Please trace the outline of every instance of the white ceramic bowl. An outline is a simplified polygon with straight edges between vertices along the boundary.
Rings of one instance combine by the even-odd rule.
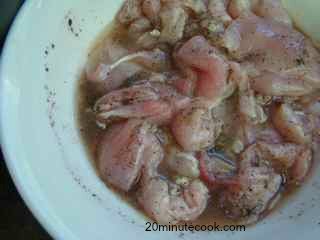
[[[24,200],[49,233],[56,239],[76,240],[129,239],[175,239],[179,236],[186,239],[261,239],[283,239],[300,240],[302,234],[304,239],[316,239],[320,234],[320,176],[316,172],[300,192],[285,205],[261,223],[245,232],[199,232],[194,234],[186,232],[183,236],[176,232],[146,232],[146,219],[108,190],[96,175],[82,144],[76,124],[76,97],[77,83],[90,47],[97,36],[111,20],[121,4],[122,0],[29,0],[25,4],[16,19],[5,44],[0,69],[1,86],[0,90],[1,104],[1,143],[10,172]],[[285,0],[287,7],[305,30],[320,39],[320,27],[317,13],[320,9],[320,0]],[[68,23],[68,18],[72,19],[73,33]]]

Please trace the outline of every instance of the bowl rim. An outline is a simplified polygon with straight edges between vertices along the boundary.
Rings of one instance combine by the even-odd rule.
[[[20,26],[24,20],[27,12],[37,0],[28,0],[30,1],[25,1],[17,13],[10,27],[4,42],[2,52],[0,56],[0,144],[6,166],[17,189],[25,204],[41,225],[53,239],[61,239],[76,240],[80,239],[70,231],[66,225],[62,224],[58,224],[56,220],[61,218],[57,215],[45,204],[40,207],[38,203],[40,194],[35,194],[28,189],[28,185],[24,180],[24,172],[20,170],[15,160],[15,153],[10,146],[9,136],[11,129],[5,120],[5,107],[4,101],[1,101],[5,96],[5,85],[6,61],[9,57],[12,40],[18,35]]]
[[[4,103],[1,99],[5,96],[4,92],[5,90],[4,75],[6,71],[5,66],[6,59],[8,58],[9,47],[14,37],[19,31],[19,25],[23,20],[26,12],[32,5],[33,1],[24,1],[13,20],[5,39],[0,57],[0,127],[0,144],[4,160],[10,175],[19,194],[22,198],[24,202],[33,215],[50,236],[54,239],[75,239],[66,228],[62,231],[58,229],[57,224],[53,221],[55,217],[49,210],[46,206],[37,207],[37,199],[33,193],[27,189],[27,184],[23,181],[23,177],[16,164],[14,160],[15,156],[14,152],[10,151],[8,136],[10,133],[10,128],[6,125],[4,115]]]

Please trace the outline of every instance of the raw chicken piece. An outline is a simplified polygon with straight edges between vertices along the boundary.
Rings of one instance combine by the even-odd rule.
[[[137,41],[137,45],[141,47],[143,49],[151,49],[155,48],[158,43],[159,43],[159,39],[161,34],[159,30],[155,29],[154,30],[146,32],[140,36],[138,40]]]
[[[246,60],[251,61],[256,69],[256,75],[252,77],[252,85],[253,89],[264,95],[273,96],[302,96],[320,88],[319,55],[309,41],[306,40],[302,34],[284,24],[264,19],[252,15],[240,17],[236,20],[228,27],[224,36],[224,45],[233,56],[238,60]]]
[[[149,139],[148,135],[151,127],[148,123],[138,120],[129,120],[129,121],[111,126],[106,133],[100,145],[98,156],[98,168],[101,176],[105,181],[122,190],[129,191],[133,185],[137,182],[143,162],[149,159],[145,159],[144,152],[148,143]]]
[[[163,71],[169,67],[170,61],[167,54],[159,49],[155,49],[150,51],[142,51],[124,56],[121,57],[109,64],[103,63],[99,63],[95,69],[95,70],[88,68],[87,73],[88,80],[97,83],[103,82],[107,91],[113,90],[121,86],[127,79],[143,69],[143,68],[148,69],[154,71]]]
[[[301,152],[298,159],[297,158],[290,172],[292,182],[293,181],[297,184],[302,184],[303,182],[306,178],[308,174],[311,170],[313,160],[312,156],[313,158],[312,150],[309,148],[305,148],[305,150]]]
[[[136,85],[129,88],[119,90],[109,93],[98,100],[95,106],[95,109],[98,115],[98,121],[104,122],[117,119],[130,118],[143,118],[158,124],[166,124],[174,117],[175,113],[186,106],[190,102],[189,98],[183,96],[177,93],[172,87],[159,83],[147,83],[142,85]]]
[[[184,71],[184,75],[175,79],[173,84],[178,91],[180,93],[187,96],[192,97],[194,94],[195,89],[198,78],[197,73],[191,69],[186,67],[183,71]]]
[[[173,3],[171,4],[166,4],[163,9],[162,9],[160,14],[161,22],[161,27],[162,25],[160,40],[161,42],[165,42],[170,44],[174,44],[182,38],[185,26],[188,16],[183,7],[177,5]]]
[[[119,88],[126,80],[141,71],[142,67],[132,62],[124,62],[116,68],[111,72],[109,66],[113,63],[117,61],[125,56],[130,54],[128,49],[125,48],[118,44],[114,41],[108,39],[102,47],[102,50],[100,49],[95,50],[91,55],[86,66],[86,76],[88,80],[106,92]]]
[[[194,69],[183,62],[179,59],[179,52],[176,52],[173,54],[174,62],[176,66],[180,72],[179,76],[177,77],[173,83],[177,90],[182,94],[191,97],[195,95],[196,88],[198,79],[198,74]]]
[[[185,109],[176,116],[173,120],[171,124],[171,129],[174,136],[179,145],[186,151],[198,151],[208,147],[214,145],[215,141],[219,135],[221,131],[221,122],[213,120],[209,107],[202,101],[195,100],[189,107]]]
[[[292,20],[291,19],[280,0],[252,0],[250,1],[253,2],[254,9],[253,8],[254,13],[260,16],[265,18],[274,20],[288,25],[289,26],[293,25],[292,24]]]
[[[222,124],[222,131],[221,135],[228,136],[234,136],[237,131],[238,131],[239,127],[240,124],[234,124],[235,122],[239,123],[239,118],[240,120],[238,109],[238,100],[236,96],[227,99],[223,101],[217,106],[212,109],[212,115],[215,120],[219,120]]]
[[[249,79],[246,70],[241,68],[240,64],[231,61],[230,66],[232,70],[231,76],[237,84],[239,92],[239,112],[244,121],[249,122],[255,124],[259,124],[263,123],[267,121],[267,116],[265,113],[263,107],[258,104],[254,94],[254,91],[251,89]]]
[[[289,143],[281,144],[275,144],[260,141],[256,144],[251,145],[242,153],[240,161],[240,170],[238,180],[238,185],[229,185],[228,189],[223,194],[221,200],[221,206],[226,210],[226,214],[232,218],[242,218],[242,222],[249,224],[255,223],[266,211],[273,207],[278,198],[282,184],[284,180],[280,175],[276,173],[270,164],[271,162],[276,167],[280,167],[280,171],[289,171],[290,180],[298,184],[303,181],[310,169],[312,156],[312,152],[310,148]]]
[[[217,18],[225,24],[229,24],[230,23],[232,19],[228,13],[227,11],[227,7],[229,3],[229,0],[209,0],[209,6],[208,4],[209,11],[213,17]]]
[[[206,0],[183,0],[182,3],[184,6],[190,9],[195,13],[197,14],[201,14],[207,11],[207,5]]]
[[[133,39],[136,40],[147,31],[152,29],[152,26],[150,22],[147,18],[143,17],[142,17],[132,22],[132,23],[129,27],[128,31],[128,35]]]
[[[320,103],[318,95],[317,97],[318,93],[316,96],[311,97],[311,99],[306,101],[303,106],[304,106],[305,112],[306,113],[311,124],[312,128],[313,141],[318,144],[319,142],[320,144]]]
[[[258,2],[260,0],[230,0],[229,6],[228,7],[228,11],[230,15],[233,19],[235,19],[242,15],[247,15],[251,12],[254,5],[254,2]]]
[[[290,17],[287,12],[284,8],[281,2],[281,0],[231,0],[230,4],[228,9],[230,14],[233,18],[237,18],[241,15],[247,15],[251,13],[252,12],[256,14],[258,16],[268,19],[280,22],[286,24],[289,26],[293,25]]]
[[[260,141],[258,142],[257,143],[257,147],[261,152],[263,156],[271,161],[276,165],[274,166],[279,166],[283,169],[281,170],[286,170],[293,166],[297,160],[298,163],[299,162],[306,161],[310,161],[305,158],[306,159],[301,159],[304,152],[309,151],[309,148],[304,146],[291,143],[269,143],[261,141]]]
[[[312,83],[305,77],[309,74],[303,69],[297,69],[297,71],[294,70],[291,75],[290,70],[285,72],[278,72],[278,73],[267,71],[262,71],[260,76],[255,78],[251,81],[253,89],[260,93],[265,95],[284,96],[290,96],[295,97],[304,96],[313,92],[314,91],[313,86],[308,82]],[[306,80],[302,79],[306,78]]]
[[[175,7],[180,7],[185,9],[188,11],[190,11],[191,10],[193,14],[198,14],[199,15],[207,11],[208,1],[209,0],[162,0],[162,1],[166,6]],[[197,15],[193,15],[195,16]]]
[[[161,224],[176,224],[183,221],[191,221],[197,219],[202,214],[206,207],[209,196],[207,187],[199,180],[193,180],[185,186],[180,186],[169,182],[159,177],[154,177],[146,184],[141,186],[141,195],[138,200],[140,204],[149,216]]]
[[[260,219],[261,215],[271,207],[279,194],[283,180],[281,176],[274,171],[268,162],[263,157],[255,145],[251,145],[241,156],[239,174],[238,185],[231,185],[222,193],[220,201],[221,206],[225,211],[226,215],[231,218],[240,219],[243,224],[252,224]]]
[[[216,49],[210,45],[204,37],[200,36],[196,36],[188,41],[180,48],[176,54],[176,59],[181,62],[185,65],[195,70],[198,74],[198,78],[195,95],[199,97],[204,97],[213,102],[220,101],[223,95],[226,88],[229,66],[223,58],[219,56]]]
[[[263,142],[259,141],[261,142],[257,142],[257,147],[261,152],[262,156],[272,162],[274,166],[282,172],[289,172],[289,181],[299,185],[303,182],[310,171],[312,165],[312,161],[313,153],[311,147],[303,145],[299,145],[291,143],[276,143],[278,144]]]
[[[269,122],[265,123],[265,126],[261,125],[256,125],[252,123],[248,122],[240,122],[238,131],[237,132],[237,136],[238,138],[243,144],[246,147],[258,141],[264,141],[270,143],[281,143],[283,142],[283,138],[281,136]]]
[[[158,173],[158,167],[161,161],[159,158],[150,158],[145,164],[143,169],[142,178],[140,185],[140,195],[138,198],[139,203],[150,217],[162,224],[175,224],[182,221],[191,221],[197,219],[206,208],[209,195],[207,187],[199,180],[192,180],[181,185],[166,179]]]
[[[127,58],[132,58],[135,62],[141,65],[147,69],[157,72],[161,72],[169,68],[170,64],[170,59],[167,53],[157,48],[149,51],[142,51],[135,54],[137,56],[132,55]]]
[[[311,135],[312,128],[311,124],[303,112],[295,112],[289,105],[285,104],[279,104],[274,106],[271,114],[273,123],[276,128],[283,137],[288,141],[293,142],[299,144],[307,144],[311,142],[312,138],[312,133]]]
[[[126,25],[137,19],[142,16],[141,7],[141,0],[126,0],[119,13],[118,12],[117,20],[121,23]]]
[[[158,100],[159,98],[158,94],[154,91],[152,87],[148,86],[133,86],[129,88],[124,88],[120,90],[116,90],[104,96],[97,101],[95,105],[94,110],[98,112],[103,111],[107,111],[113,108],[116,108],[124,105],[125,104],[133,104],[138,103],[142,101],[153,100]]]
[[[160,22],[159,16],[161,8],[161,0],[144,0],[142,6],[142,10],[144,15],[155,25],[159,25],[159,20]]]
[[[178,147],[175,147],[171,146],[168,151],[167,154],[166,162],[170,168],[172,170],[181,176],[193,178],[198,178],[200,175],[199,166],[199,162],[197,158],[195,157],[193,153],[189,152],[185,152],[181,151]]]
[[[302,57],[305,46],[305,39],[303,35],[295,30],[285,25],[252,15],[241,17],[233,21],[227,28],[224,38],[225,47],[238,59],[242,59],[251,55],[256,54],[256,58],[260,60],[259,64],[265,67],[272,67],[278,70],[291,68],[297,66],[297,59]],[[266,61],[262,61],[262,57],[264,57]]]
[[[211,189],[215,189],[220,186],[238,185],[238,179],[236,175],[238,170],[236,162],[229,159],[223,154],[215,151],[214,148],[206,151],[202,151],[197,154],[200,164],[200,168],[201,178]]]
[[[99,125],[103,126],[103,125],[107,120],[112,121],[124,119],[129,118],[137,118],[146,119],[151,122],[158,124],[164,124],[170,121],[173,114],[171,106],[167,102],[161,101],[148,100],[141,103],[131,105],[127,105],[108,111],[104,111],[98,114],[98,119]]]
[[[178,91],[182,94],[187,96],[192,97],[194,96],[197,83],[198,79],[198,75],[196,71],[182,63],[178,58],[176,54],[174,56],[175,64],[179,70],[180,72],[173,80],[173,84]]]

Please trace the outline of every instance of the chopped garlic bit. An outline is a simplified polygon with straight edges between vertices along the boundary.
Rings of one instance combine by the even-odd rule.
[[[190,183],[190,179],[187,177],[181,176],[177,176],[175,181],[176,183],[177,184],[181,186],[185,186],[189,184]]]

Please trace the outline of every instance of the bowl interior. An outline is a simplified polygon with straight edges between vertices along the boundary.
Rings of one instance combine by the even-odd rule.
[[[247,239],[269,239],[276,231],[278,239],[300,239],[299,233],[303,232],[307,240],[319,235],[320,197],[320,175],[315,173],[302,190],[282,207],[258,225],[243,232],[201,232],[194,234],[190,232],[161,232],[153,233],[145,231],[147,219],[126,204],[110,191],[97,176],[80,138],[77,123],[76,96],[79,80],[90,48],[98,35],[112,19],[123,0],[106,1],[102,0],[77,0],[53,1],[29,0],[25,4],[15,22],[6,43],[1,62],[0,72],[1,84],[1,135],[2,145],[8,166],[18,188],[26,202],[41,222],[56,239],[89,239],[96,240],[110,237],[121,238],[131,238],[135,236],[151,239],[174,239],[178,237],[189,239]],[[320,25],[317,19],[317,12],[320,8],[320,1],[283,0],[300,27],[320,40]]]

